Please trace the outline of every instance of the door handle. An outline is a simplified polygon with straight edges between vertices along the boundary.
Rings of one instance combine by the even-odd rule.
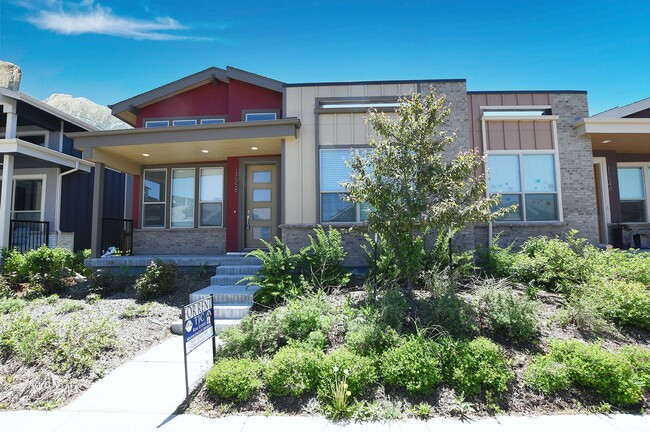
[[[246,230],[250,230],[250,210],[247,210],[246,221]]]

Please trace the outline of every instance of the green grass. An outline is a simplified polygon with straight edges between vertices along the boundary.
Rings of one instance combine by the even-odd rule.
[[[120,313],[119,317],[123,319],[133,319],[147,316],[150,314],[153,304],[149,302],[144,304],[130,304]]]

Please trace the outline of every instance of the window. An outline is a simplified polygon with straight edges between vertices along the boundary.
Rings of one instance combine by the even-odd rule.
[[[620,167],[617,170],[618,176],[621,213],[623,222],[647,222],[646,209],[646,196],[644,174],[644,169],[641,167]]]
[[[507,207],[517,203],[516,210],[507,214],[502,220],[509,221],[560,221],[555,163],[555,154],[533,154],[527,153],[525,154],[489,154],[487,159],[488,177],[488,189],[490,193],[502,193],[502,200],[498,207]]]
[[[224,168],[200,168],[199,199],[200,226],[218,227],[223,225],[223,192]]]
[[[182,119],[178,120],[173,120],[173,123],[172,121],[173,126],[190,126],[195,125],[197,124],[197,120],[193,119]]]
[[[180,168],[178,169],[172,169],[171,184],[171,228],[194,228],[195,187],[195,168]]]
[[[168,127],[169,125],[169,121],[167,120],[162,120],[160,121],[146,121],[145,124],[145,128],[149,128]]]
[[[273,112],[268,112],[270,113],[246,113],[245,116],[245,121],[259,121],[272,120],[276,120],[277,116],[277,114]]]
[[[11,218],[26,221],[41,221],[42,215],[43,184],[43,179],[16,179],[14,182],[14,196],[12,213]]]
[[[351,169],[345,165],[345,161],[349,159],[350,149],[325,149],[320,151],[320,174],[321,222],[357,222],[366,220],[369,208],[367,204],[356,204],[345,200],[346,190],[339,184],[350,180]]]
[[[201,119],[200,121],[202,125],[209,124],[223,124],[225,123],[225,119],[223,118],[216,118],[214,119]]]
[[[174,228],[215,227],[223,227],[224,177],[224,167],[191,167],[187,168],[171,168],[145,169],[143,176],[143,228],[163,228],[167,226]],[[168,171],[170,179],[169,205],[167,199],[166,190]],[[169,214],[169,221],[167,225],[166,214]]]
[[[166,185],[167,169],[158,169],[156,170],[144,170],[143,195],[143,227],[165,227]]]

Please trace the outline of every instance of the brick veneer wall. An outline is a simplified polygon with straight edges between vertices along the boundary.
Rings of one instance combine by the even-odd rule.
[[[150,230],[138,229],[134,230],[133,241],[133,253],[138,255],[155,254],[174,254],[185,255],[222,254],[226,252],[226,228],[202,228],[200,229],[170,229]]]
[[[342,239],[343,247],[348,252],[343,265],[351,267],[367,266],[366,255],[361,245],[366,244],[366,241],[363,236],[364,228],[359,226],[354,226],[351,231],[350,227],[344,228],[338,228],[342,234]],[[280,226],[282,233],[282,241],[288,246],[292,253],[296,253],[302,248],[310,244],[309,235],[314,236],[313,230],[318,225],[310,224],[286,224]]]

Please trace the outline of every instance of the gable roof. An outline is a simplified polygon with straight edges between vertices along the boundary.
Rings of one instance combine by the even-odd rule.
[[[109,106],[113,115],[130,124],[134,125],[136,121],[138,108],[144,107],[160,100],[165,99],[208,83],[220,81],[226,83],[233,79],[241,81],[264,88],[282,93],[284,83],[239,69],[227,66],[225,70],[217,67],[212,67],[172,82],[125,100]]]
[[[650,97],[632,103],[621,107],[616,107],[594,115],[590,117],[611,118],[624,118],[642,111],[650,109]]]

